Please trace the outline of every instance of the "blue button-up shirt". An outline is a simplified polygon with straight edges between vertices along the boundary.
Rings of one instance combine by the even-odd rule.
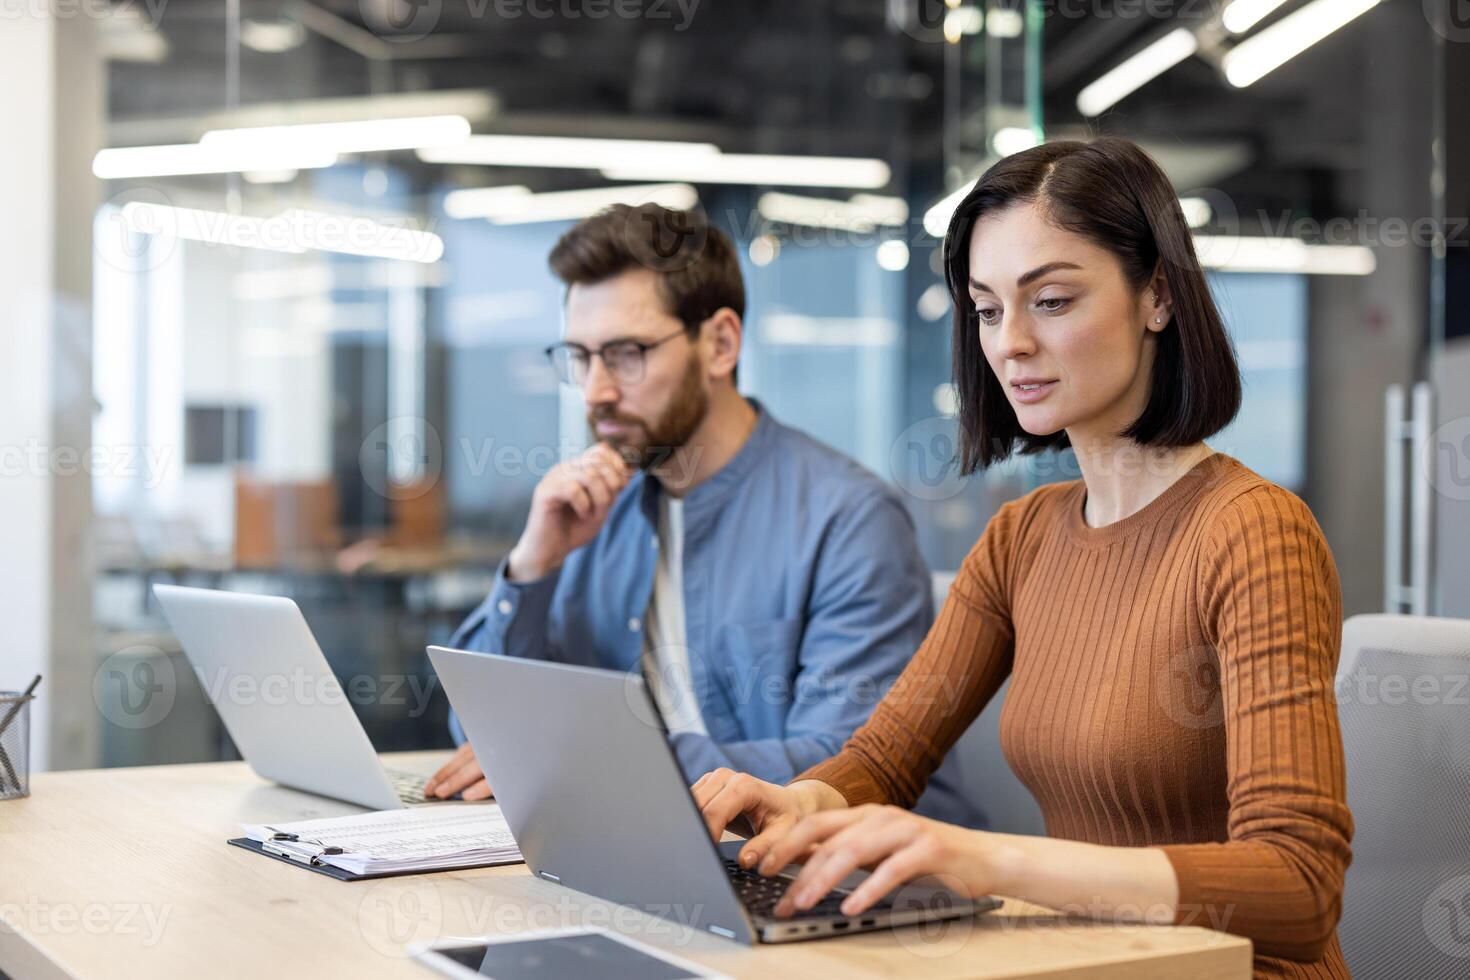
[[[730,462],[684,496],[683,593],[690,680],[708,735],[682,731],[669,736],[685,775],[691,780],[722,765],[780,784],[834,754],[868,715],[919,646],[933,619],[932,584],[917,547],[912,519],[892,488],[854,461],[775,420],[755,400],[756,428]],[[597,537],[568,557],[560,569],[536,581],[508,581],[503,562],[490,595],[456,632],[450,644],[459,648],[619,670],[640,670],[645,616],[654,587],[660,482],[640,471],[618,497]],[[970,827],[984,825],[979,811],[958,793],[957,764],[953,757],[936,773],[918,811]],[[464,737],[452,719],[456,742]]]

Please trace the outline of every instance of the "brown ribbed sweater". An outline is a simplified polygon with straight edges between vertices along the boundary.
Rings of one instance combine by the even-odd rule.
[[[1226,930],[1253,940],[1257,977],[1348,977],[1335,932],[1352,830],[1333,687],[1342,623],[1339,577],[1320,529],[1302,501],[1225,455],[1208,457],[1138,513],[1103,528],[1091,528],[1084,521],[1085,486],[1079,481],[1045,486],[999,509],[962,565],[935,625],[890,692],[837,756],[800,775],[833,785],[849,803],[886,802],[911,807],[946,753],[1010,675],[999,733],[1008,763],[1040,804],[1049,836],[1106,845],[1163,848],[1179,878],[1179,922]]]

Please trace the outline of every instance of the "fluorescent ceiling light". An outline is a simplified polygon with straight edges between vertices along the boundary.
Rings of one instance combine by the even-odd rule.
[[[414,149],[462,142],[470,136],[471,128],[467,119],[459,115],[432,116],[286,125],[211,130],[200,139],[200,146],[228,151],[305,149],[342,154]]]
[[[892,172],[883,160],[864,158],[750,154],[724,154],[715,144],[669,141],[499,135],[475,135],[452,145],[419,148],[417,156],[429,163],[447,164],[594,169],[615,180],[801,186],[867,189],[881,188],[888,183]]]
[[[979,34],[984,27],[984,15],[978,7],[970,6],[953,7],[947,11],[943,23],[943,33],[948,43],[957,43],[962,36]]]
[[[695,158],[718,157],[721,153],[715,144],[668,141],[501,135],[476,135],[450,146],[430,146],[419,150],[418,157],[429,163],[540,167],[601,170],[611,167],[635,167]]]
[[[780,247],[779,239],[771,235],[759,235],[751,241],[748,251],[751,262],[758,267],[768,266],[779,255]]]
[[[1001,7],[993,7],[985,16],[984,24],[986,32],[991,36],[1003,39],[1019,37],[1024,31],[1024,20],[1020,12],[1013,9]]]
[[[269,232],[267,219],[207,210],[158,205],[145,202],[131,202],[122,209],[122,221],[128,229],[139,234],[170,237],[213,244],[244,245],[250,241],[250,247],[299,254],[307,249],[290,241],[289,236],[277,237]]]
[[[240,43],[257,52],[267,54],[279,54],[295,49],[306,41],[306,29],[301,23],[285,18],[272,19],[260,18],[245,18],[240,25]]]
[[[1192,228],[1201,227],[1208,225],[1213,216],[1213,210],[1207,199],[1192,196],[1180,198],[1179,203],[1184,217],[1188,226]]]
[[[931,283],[918,298],[916,309],[919,315],[928,321],[937,321],[950,312],[951,308],[951,299],[945,286],[940,283]]]
[[[1005,157],[1032,147],[1038,145],[1038,141],[1033,131],[1026,127],[1002,127],[995,132],[992,138],[992,148],[998,156]]]
[[[908,206],[904,198],[862,194],[855,195],[846,201],[776,192],[766,192],[757,201],[757,212],[768,221],[811,227],[821,227],[861,233],[873,232],[877,226],[902,226],[908,221]]]
[[[307,147],[246,147],[235,149],[207,147],[197,143],[103,149],[94,156],[92,171],[100,179],[117,179],[259,171],[277,171],[325,168],[337,163],[337,155],[330,151]]]
[[[482,89],[457,89],[416,92],[386,93],[363,96],[256,103],[237,109],[209,114],[201,118],[190,116],[190,122],[205,131],[274,126],[285,124],[310,124],[455,115],[462,116],[474,122],[490,120],[499,110],[499,100],[493,93]]]
[[[1077,99],[1077,107],[1082,114],[1089,117],[1098,115],[1160,74],[1194,54],[1199,44],[1195,36],[1189,29],[1178,28],[1161,37],[1101,76],[1083,89]]]
[[[313,250],[430,263],[443,256],[443,240],[435,233],[384,224],[365,217],[290,209],[270,219],[215,211],[132,202],[122,209],[123,224],[135,233],[295,254]]]
[[[419,92],[387,93],[339,98],[257,102],[241,108],[207,113],[156,117],[142,117],[108,121],[107,145],[130,146],[197,142],[202,132],[294,124],[327,123],[451,115],[463,116],[475,126],[488,125],[499,110],[499,100],[493,92],[483,89],[456,89]]]
[[[449,217],[462,220],[466,219],[485,218],[504,213],[531,195],[530,188],[519,185],[454,190],[448,193],[444,200],[444,210]]]
[[[907,245],[904,241],[897,239],[891,239],[881,243],[875,251],[875,259],[879,267],[887,271],[897,272],[906,269],[909,263],[909,250]]]
[[[1225,271],[1365,276],[1376,269],[1376,259],[1370,247],[1353,245],[1319,245],[1288,238],[1194,235],[1194,244],[1203,267]]]
[[[975,181],[969,181],[936,203],[924,214],[923,225],[926,232],[935,238],[943,238],[947,231],[950,220],[959,204],[974,187]]]
[[[160,64],[168,59],[169,49],[166,39],[157,31],[146,31],[141,29],[133,33],[110,33],[101,38],[101,49],[105,60],[135,63]]]
[[[1378,4],[1382,0],[1315,0],[1237,45],[1223,56],[1222,63],[1227,80],[1238,88],[1248,86]]]
[[[956,386],[953,382],[942,382],[933,389],[931,397],[932,404],[940,415],[947,418],[954,418],[959,412],[959,398]]]
[[[609,167],[602,170],[609,179],[630,180],[662,180],[701,183],[876,189],[888,184],[892,172],[883,160],[868,158],[767,155],[762,154],[721,154],[687,161],[649,161],[642,166]]]
[[[1225,28],[1232,33],[1244,33],[1275,10],[1284,4],[1287,0],[1232,0],[1223,12],[1222,21]]]
[[[296,179],[300,171],[293,169],[284,169],[280,170],[252,171],[243,172],[243,176],[246,182],[259,185],[288,183]]]
[[[496,224],[512,224],[581,219],[615,204],[637,205],[644,203],[655,203],[668,208],[689,209],[698,204],[698,195],[694,188],[686,184],[659,184],[655,185],[634,185],[532,194],[506,194],[494,199],[482,198],[478,203],[477,214]]]
[[[848,203],[852,206],[860,208],[871,214],[881,223],[897,226],[907,222],[909,214],[908,202],[902,197],[858,193],[851,196]]]

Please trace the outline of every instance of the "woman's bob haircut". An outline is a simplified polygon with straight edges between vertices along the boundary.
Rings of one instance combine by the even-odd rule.
[[[1028,454],[1069,445],[1065,431],[1039,437],[1023,431],[1004,391],[981,350],[977,315],[968,294],[970,239],[981,219],[1015,205],[1034,203],[1053,225],[1079,235],[1116,256],[1131,290],[1141,294],[1161,268],[1172,305],[1172,319],[1157,336],[1149,398],[1142,412],[1120,435],[1146,446],[1177,447],[1192,445],[1216,433],[1234,418],[1241,402],[1241,381],[1234,351],[1206,281],[1175,191],[1157,163],[1135,144],[1122,138],[1104,137],[1089,141],[1052,141],[1003,158],[984,173],[953,214],[944,243],[944,264],[954,309],[952,355],[961,429],[961,465],[966,474],[1006,459],[1014,452]]]

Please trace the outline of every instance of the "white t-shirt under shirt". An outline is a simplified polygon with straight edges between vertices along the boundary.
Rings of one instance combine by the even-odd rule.
[[[658,536],[659,546],[653,594],[646,614],[642,663],[643,671],[666,726],[671,733],[687,732],[707,734],[693,686],[686,637],[682,568],[684,536],[683,500],[665,493],[660,495]]]

